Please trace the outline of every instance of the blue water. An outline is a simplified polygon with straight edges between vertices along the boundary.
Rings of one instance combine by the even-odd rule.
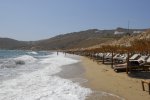
[[[42,56],[50,54],[50,52],[44,51],[36,51],[36,53],[35,55],[35,51],[29,51],[25,50],[27,51],[21,50],[0,50],[0,59],[8,58],[17,57],[21,55],[25,55],[38,56],[36,57],[41,56]]]

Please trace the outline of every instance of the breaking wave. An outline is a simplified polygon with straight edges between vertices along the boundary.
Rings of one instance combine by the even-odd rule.
[[[1,59],[0,69],[1,68],[14,68],[18,66],[16,65],[23,65],[27,63],[32,63],[36,61],[37,59],[29,55],[23,55],[15,58],[3,59],[4,60]]]
[[[72,59],[67,57],[60,53],[59,53],[58,57],[56,53],[55,53],[48,55],[43,55],[45,56],[38,58],[33,57],[35,56],[27,55],[21,55],[15,58],[12,58],[0,60],[0,66],[2,67],[3,64],[3,69],[0,69],[0,77],[2,81],[0,83],[0,100],[85,100],[85,99],[92,91],[88,88],[81,87],[79,83],[72,82],[71,80],[61,78],[55,75],[56,73],[61,72],[62,68],[62,65],[66,65],[76,63],[78,62],[78,60]],[[3,77],[4,78],[6,79],[4,81]]]

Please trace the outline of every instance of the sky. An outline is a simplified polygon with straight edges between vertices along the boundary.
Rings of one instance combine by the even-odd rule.
[[[19,40],[27,41],[31,41],[50,38],[59,34],[63,34],[72,32],[76,32],[89,29],[114,29],[118,27],[122,27],[127,28],[128,26],[128,20],[130,23],[130,28],[150,28],[150,8],[149,3],[150,5],[150,0],[0,0],[0,37],[7,37]]]

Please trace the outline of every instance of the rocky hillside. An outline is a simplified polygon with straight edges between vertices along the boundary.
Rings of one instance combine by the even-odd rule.
[[[118,40],[112,42],[112,44],[116,44],[123,45],[130,46],[131,42],[135,41],[133,40],[146,39],[150,39],[150,30],[148,30],[140,34],[135,35],[131,35],[125,36]]]
[[[104,43],[98,44],[100,45],[91,46],[91,48],[100,47],[98,46],[105,45],[121,45],[130,46],[133,41],[143,39],[150,40],[150,29],[148,29],[143,32],[138,34],[134,34],[128,35],[128,34],[123,36],[123,37],[117,40],[108,41]]]
[[[26,49],[43,50],[48,50],[65,49],[80,48],[84,48],[94,46],[92,45],[107,44],[118,44],[129,45],[130,42],[128,41],[132,41],[132,36],[133,38],[135,37],[139,38],[142,37],[147,36],[147,32],[141,36],[142,35],[136,35],[140,33],[133,34],[135,33],[133,32],[140,32],[144,30],[134,29],[129,30],[131,32],[130,36],[126,36],[130,34],[127,34],[128,30],[127,29],[121,28],[116,28],[118,29],[110,30],[103,30],[93,29],[77,32],[70,33],[64,34],[59,35],[48,39],[37,41],[28,41],[28,42],[13,40],[15,39],[4,38],[0,38],[0,49]],[[120,32],[119,34],[115,34],[115,32]]]
[[[38,41],[37,42],[35,46],[34,47],[34,48],[39,49],[61,49],[78,48],[83,48],[98,44],[103,43],[109,40],[115,40],[120,38],[122,36],[118,35],[114,35],[114,30],[102,30],[93,29],[84,31],[76,32],[60,35],[57,36],[46,40]]]
[[[118,35],[114,35],[114,31],[116,30],[105,30],[91,29],[89,30],[83,31],[70,33],[64,34],[59,35],[48,39],[38,41],[28,42],[24,42],[11,39],[7,38],[0,38],[0,48],[3,49],[25,49],[48,50],[64,49],[77,48],[83,48],[98,44],[103,43],[109,40],[119,39],[122,36]]]

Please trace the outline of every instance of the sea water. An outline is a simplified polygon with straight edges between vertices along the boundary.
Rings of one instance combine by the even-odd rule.
[[[58,56],[57,53],[53,52],[41,51],[36,52],[34,51],[11,50],[0,50],[0,100],[85,100],[85,99],[92,91],[88,88],[81,87],[79,83],[73,82],[72,81],[68,79],[63,79],[55,74],[61,72],[62,68],[63,65],[67,65],[75,63],[79,61],[74,59],[66,57],[66,56],[60,52]]]

